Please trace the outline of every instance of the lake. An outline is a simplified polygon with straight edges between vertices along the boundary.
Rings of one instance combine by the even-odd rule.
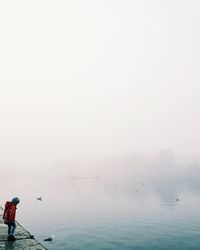
[[[117,168],[101,164],[94,170],[82,168],[81,170],[62,167],[30,171],[26,170],[19,170],[10,177],[10,186],[7,181],[8,170],[4,171],[1,183],[2,197],[1,202],[16,195],[21,199],[17,212],[17,220],[43,244],[49,249],[62,250],[96,250],[105,249],[109,250],[138,249],[145,250],[154,249],[199,249],[200,243],[200,185],[199,181],[200,173],[199,164],[188,162],[184,165],[181,161],[175,165],[168,162],[169,166],[162,168],[162,162],[158,165],[134,168],[123,164],[123,160]],[[42,240],[53,235],[53,242],[46,242]],[[42,196],[42,201],[36,200],[37,196]]]

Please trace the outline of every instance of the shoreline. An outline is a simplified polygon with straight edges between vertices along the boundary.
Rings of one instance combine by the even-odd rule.
[[[7,241],[7,225],[4,224],[3,219],[3,209],[4,208],[0,207],[0,250],[7,249],[8,249],[8,247],[12,248],[13,250],[16,249],[16,250],[21,249],[40,250],[47,250],[47,248],[42,245],[42,244],[32,237],[31,233],[26,230],[20,223],[16,221],[17,226],[15,235],[16,239],[16,241]]]

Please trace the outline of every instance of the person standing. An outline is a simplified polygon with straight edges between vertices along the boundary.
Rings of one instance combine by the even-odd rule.
[[[4,223],[7,224],[8,228],[8,238],[6,238],[10,241],[14,241],[16,239],[14,235],[16,227],[16,223],[15,220],[17,205],[18,205],[20,201],[18,197],[16,197],[11,200],[13,201],[8,201],[6,202],[3,217]]]

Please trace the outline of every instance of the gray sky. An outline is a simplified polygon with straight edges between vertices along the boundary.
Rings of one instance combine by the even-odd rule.
[[[10,162],[21,163],[31,161],[49,161],[70,156],[105,154],[127,154],[137,152],[153,154],[162,149],[170,149],[179,154],[198,154],[200,147],[200,110],[200,15],[200,2],[196,0],[143,0],[139,1],[129,0],[104,0],[76,0],[72,1],[60,0],[21,0],[17,1],[3,0],[0,3],[0,146],[0,164],[6,164]]]

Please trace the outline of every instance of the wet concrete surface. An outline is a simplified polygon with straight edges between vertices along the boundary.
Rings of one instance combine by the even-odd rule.
[[[31,250],[41,250],[48,249],[31,237],[31,233],[30,233],[26,230],[17,222],[16,221],[17,227],[15,232],[15,236],[16,240],[14,241],[7,241],[7,226],[3,221],[3,208],[0,207],[0,250],[6,249],[9,250],[18,250],[22,249]]]

